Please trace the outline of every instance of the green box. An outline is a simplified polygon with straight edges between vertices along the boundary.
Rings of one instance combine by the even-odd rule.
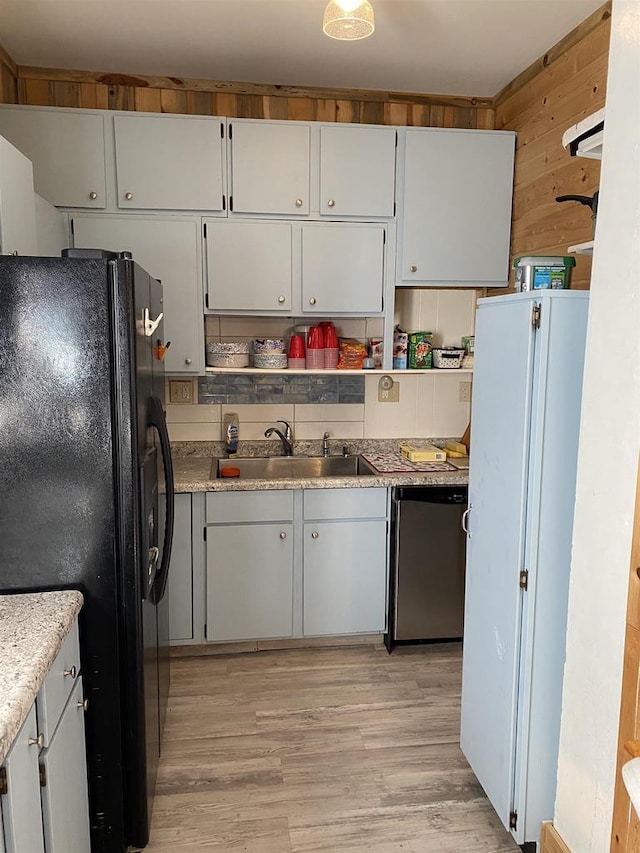
[[[429,331],[414,331],[408,333],[408,369],[428,369],[432,368],[432,355],[433,333]]]
[[[575,258],[571,256],[523,256],[515,259],[513,265],[515,272],[515,291],[529,291],[541,289],[568,289],[570,285],[571,270],[575,265]]]

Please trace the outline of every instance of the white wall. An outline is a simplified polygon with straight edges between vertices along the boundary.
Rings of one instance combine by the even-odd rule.
[[[640,1],[614,0],[606,109],[605,142],[592,279],[577,486],[566,659],[556,805],[554,825],[573,853],[602,853],[609,850],[615,771],[628,574],[640,436]]]

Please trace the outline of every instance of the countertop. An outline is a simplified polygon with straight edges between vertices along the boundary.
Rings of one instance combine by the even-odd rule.
[[[0,766],[4,761],[8,751],[26,718],[40,688],[83,604],[83,596],[79,591],[68,590],[37,593],[10,595],[0,595]]]
[[[462,470],[433,473],[401,473],[354,476],[328,477],[304,479],[211,479],[210,475],[213,458],[209,456],[173,458],[175,489],[179,493],[218,491],[271,490],[292,489],[364,488],[377,487],[404,486],[466,485],[468,481],[468,471]]]

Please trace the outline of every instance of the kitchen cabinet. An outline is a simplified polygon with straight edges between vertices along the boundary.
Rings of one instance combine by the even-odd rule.
[[[194,636],[193,613],[193,575],[191,494],[175,494],[175,511],[173,540],[168,585],[169,615],[169,641],[191,641]]]
[[[104,208],[106,204],[106,186],[104,128],[104,119],[102,114],[55,108],[37,108],[8,106],[2,105],[0,109],[0,133],[33,162],[34,190],[55,206],[83,208]]]
[[[172,374],[195,374],[204,372],[204,330],[202,318],[202,289],[200,225],[198,218],[188,217],[106,215],[77,215],[72,218],[74,245],[78,247],[97,247],[115,251],[130,250],[135,260],[163,284],[164,339],[171,342],[164,359],[166,373]]]
[[[229,210],[234,213],[259,214],[272,214],[284,216],[308,215],[310,211],[310,149],[311,133],[309,125],[303,123],[239,120],[229,122],[231,188]]]
[[[387,530],[386,512],[387,504],[386,490],[371,489],[329,489],[304,491],[303,558],[303,630],[304,636],[384,632],[386,623]]]
[[[204,223],[206,263],[206,308],[210,310],[228,311],[277,312],[291,313],[293,304],[292,296],[293,292],[292,224],[285,222],[236,222],[208,219]]]
[[[188,116],[156,116],[114,115],[118,208],[224,211],[226,205],[224,185],[224,119]]]
[[[86,853],[90,848],[84,722],[85,704],[83,700],[79,663],[78,631],[76,622],[55,659],[32,707],[5,759],[0,780],[6,780],[0,800],[6,853]]]
[[[541,822],[553,818],[560,724],[582,380],[589,297],[587,292],[550,290],[514,294],[479,300],[476,324],[469,495],[462,690],[461,747],[500,819],[520,845],[538,840]]]
[[[238,221],[207,219],[204,223],[206,263],[206,310],[222,312],[333,314],[380,314],[383,308],[386,226],[382,224],[327,223],[301,223],[278,221]]]
[[[302,280],[301,308],[304,313],[325,314],[353,313],[368,314],[381,313],[383,306],[385,228],[381,225],[365,225],[316,223],[302,225],[302,251],[301,258]]]
[[[285,491],[207,495],[207,519],[217,519],[222,523],[208,526],[206,532],[207,587],[206,634],[208,640],[226,641],[290,637],[293,631],[293,493]]]
[[[5,139],[0,136],[0,254],[37,255],[37,250],[33,174],[32,164],[21,152]]]
[[[336,125],[331,126],[321,125],[320,130],[319,214],[339,219],[343,217],[393,217],[395,213],[395,177],[396,143],[397,136],[395,128],[383,128]]]
[[[41,257],[60,257],[63,249],[69,247],[71,243],[69,231],[68,215],[60,211],[40,196],[34,193],[37,255]]]
[[[503,132],[427,129],[401,131],[403,177],[399,215],[400,240],[396,276],[396,284],[455,286],[507,286],[511,219],[515,133]]]

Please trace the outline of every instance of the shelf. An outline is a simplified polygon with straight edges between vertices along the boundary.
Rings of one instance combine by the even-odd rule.
[[[592,255],[594,248],[594,241],[593,240],[582,243],[573,245],[568,247],[568,253],[571,254]]]
[[[562,138],[563,147],[567,148],[572,156],[580,156],[595,159],[601,159],[602,155],[605,114],[606,109],[602,108],[565,131]]]
[[[227,368],[205,367],[206,374],[255,374],[259,375],[278,374],[305,375],[349,375],[354,376],[381,375],[405,375],[444,374],[469,375],[473,373],[473,369],[466,368],[450,369],[438,369],[434,368],[425,370],[418,369],[390,370],[379,369],[373,370],[346,370],[328,369],[324,370],[290,369]]]

